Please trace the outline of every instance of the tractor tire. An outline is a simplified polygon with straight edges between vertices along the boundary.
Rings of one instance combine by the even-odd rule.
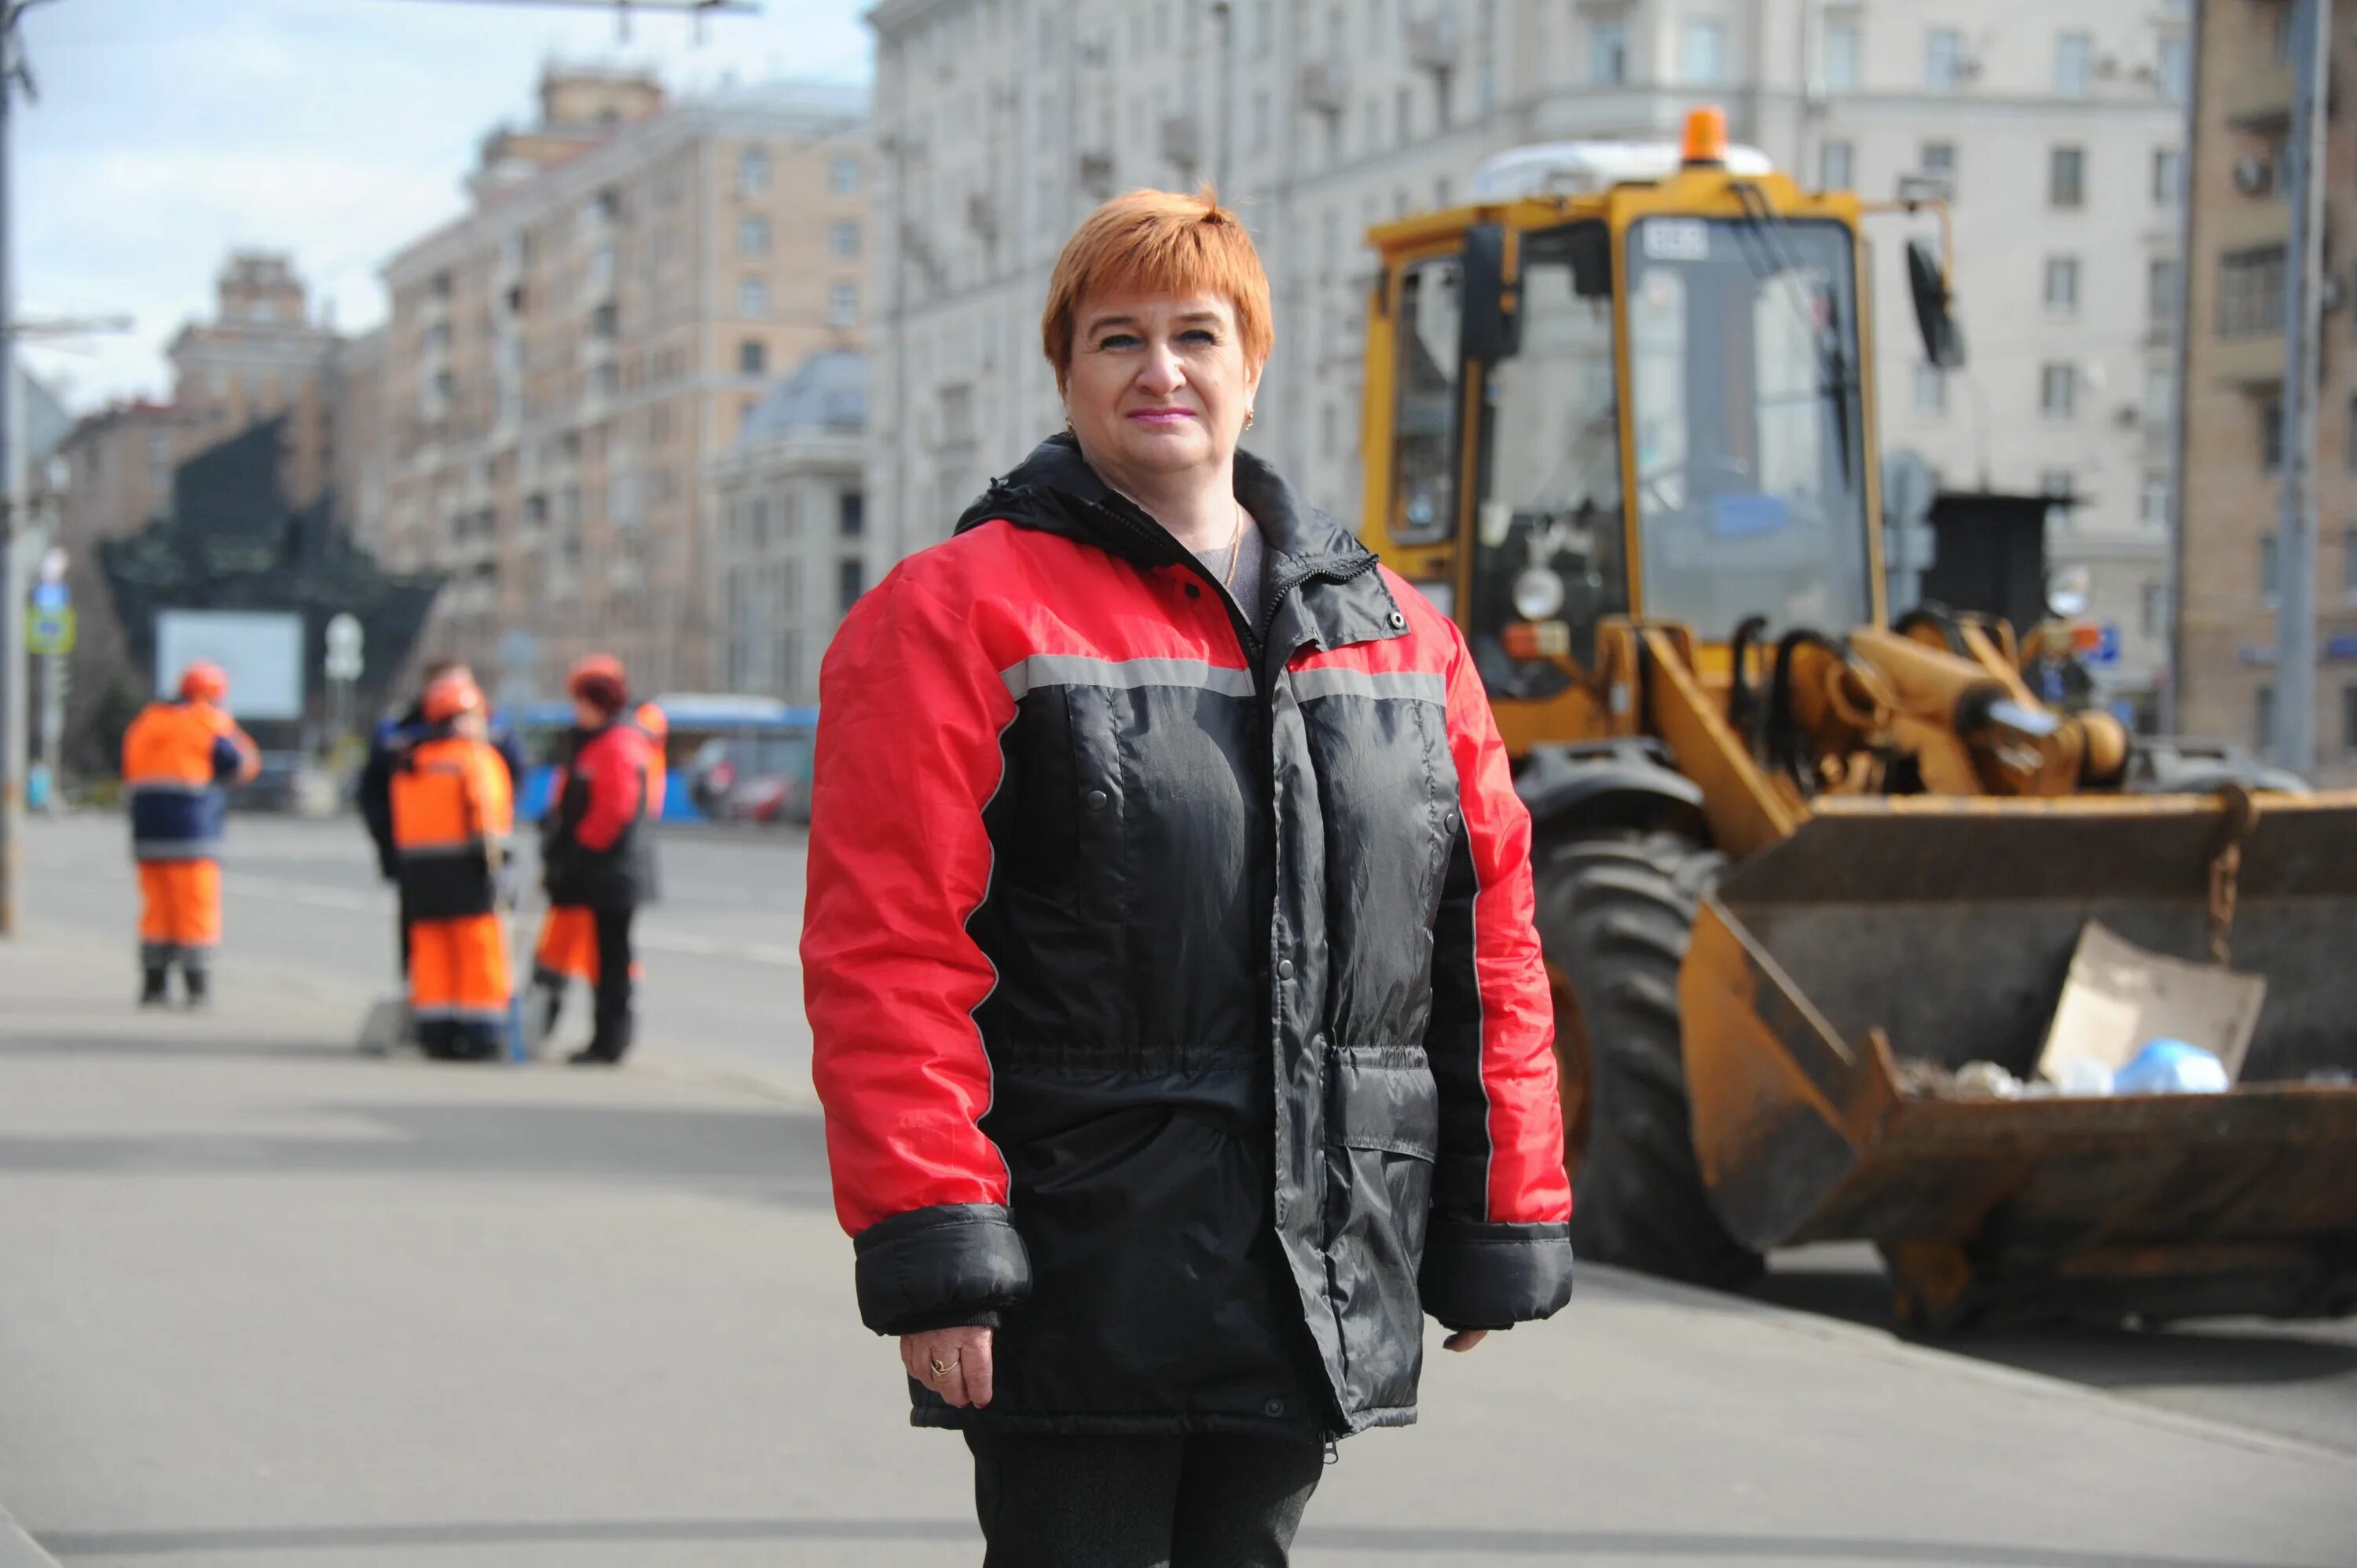
[[[1555,991],[1567,1146],[1574,1194],[1571,1234],[1581,1257],[1714,1288],[1740,1289],[1763,1273],[1764,1259],[1728,1233],[1711,1207],[1694,1147],[1681,1037],[1678,978],[1699,899],[1723,869],[1724,857],[1673,832],[1618,832],[1543,843],[1535,855],[1536,921]]]

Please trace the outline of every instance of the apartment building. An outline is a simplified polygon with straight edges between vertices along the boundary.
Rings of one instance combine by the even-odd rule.
[[[2190,211],[2184,402],[2184,497],[2179,540],[2179,725],[2185,733],[2230,739],[2264,750],[2276,741],[2276,585],[2287,564],[2278,559],[2286,270],[2290,212],[2282,189],[2291,102],[2290,0],[2212,0],[2201,8],[2190,161]],[[2357,321],[2346,263],[2357,177],[2344,108],[2357,5],[2337,5],[2330,32],[2335,106],[2326,130],[2324,310],[2313,487],[2317,504],[2318,711],[2313,721],[2319,779],[2357,782],[2357,363],[2344,347]]]
[[[268,418],[286,416],[284,480],[287,499],[301,507],[317,500],[329,484],[336,459],[333,404],[335,360],[340,340],[329,324],[311,317],[307,288],[287,254],[266,251],[232,251],[217,279],[215,318],[186,326],[167,349],[174,378],[174,403],[187,421],[180,457],[242,433]]]
[[[1960,309],[1974,351],[1969,369],[1944,378],[1923,371],[1902,284],[1899,220],[1879,249],[1878,341],[1886,446],[1918,449],[1951,488],[2068,494],[2052,530],[2055,564],[2086,564],[2122,646],[2106,683],[2139,702],[2162,661],[2179,207],[2190,12],[2182,0],[2069,0],[1996,16],[1964,0],[1572,0],[1544,6],[1531,0],[885,0],[877,7],[876,315],[869,458],[874,545],[883,561],[942,538],[962,506],[1061,418],[1036,331],[1048,272],[1067,233],[1093,202],[1135,185],[1186,187],[1211,177],[1251,224],[1274,282],[1278,341],[1251,443],[1338,517],[1356,516],[1361,309],[1372,274],[1362,236],[1371,223],[1461,199],[1483,158],[1524,143],[1586,138],[1673,138],[1691,105],[1721,103],[1735,133],[1802,178],[1889,195],[1902,173],[1944,173],[1953,181]]]
[[[382,517],[363,529],[393,570],[438,569],[451,575],[422,651],[474,660],[509,693],[557,691],[570,661],[595,648],[623,657],[644,690],[708,688],[722,666],[704,492],[705,464],[730,444],[779,371],[819,351],[860,346],[867,177],[864,92],[791,82],[729,90],[674,103],[643,75],[552,69],[541,81],[539,124],[487,137],[468,214],[401,251],[383,268],[392,305],[383,344],[383,418],[389,442]]]
[[[778,383],[752,412],[736,443],[711,462],[707,474],[724,652],[720,678],[729,691],[772,694],[792,703],[816,703],[820,660],[840,620],[868,585],[865,542],[865,435],[866,392],[865,360],[857,352],[832,351],[814,356]]]

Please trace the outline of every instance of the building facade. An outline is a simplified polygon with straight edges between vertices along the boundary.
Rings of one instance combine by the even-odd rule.
[[[2179,728],[2266,750],[2275,743],[2278,560],[2287,253],[2291,217],[2282,178],[2292,96],[2290,0],[2213,0],[2202,5],[2190,169],[2190,234],[2184,393],[2185,476],[2180,539]],[[2347,347],[2357,316],[2345,265],[2357,169],[2343,108],[2330,115],[2326,131],[2324,315],[2318,372],[2317,445],[2311,480],[2317,507],[2318,708],[2313,723],[2320,779],[2357,782],[2357,365]],[[2335,5],[2330,30],[2333,100],[2345,105],[2357,50],[2350,34],[2357,5]]]
[[[833,351],[812,357],[757,404],[734,445],[710,463],[706,484],[722,638],[721,681],[729,691],[770,694],[796,703],[816,703],[820,660],[844,614],[867,585],[864,457],[866,393],[865,360],[856,352]]]
[[[289,499],[306,507],[319,499],[330,483],[336,460],[333,369],[340,340],[330,326],[311,318],[307,290],[287,254],[264,251],[233,251],[217,279],[215,319],[186,326],[167,350],[174,376],[174,403],[188,422],[188,446],[181,456],[236,436],[266,419],[286,416],[284,481]]]
[[[383,346],[383,419],[389,446],[382,516],[362,528],[394,570],[435,568],[451,575],[422,651],[474,660],[506,691],[555,692],[570,661],[594,649],[622,657],[644,690],[708,688],[721,663],[703,476],[782,366],[860,342],[867,177],[865,93],[783,83],[669,104],[645,77],[553,70],[541,84],[542,124],[487,137],[470,212],[393,256],[383,271],[392,304]]]
[[[1901,220],[1878,230],[1878,361],[1886,446],[1920,450],[1951,489],[2069,492],[2051,532],[2054,564],[2086,564],[2124,646],[2105,682],[2130,698],[2148,689],[2162,660],[2171,384],[2189,8],[2181,0],[2064,0],[1998,21],[1964,0],[1575,0],[1543,6],[1533,0],[885,0],[876,8],[877,183],[869,490],[879,563],[941,539],[965,503],[1061,419],[1037,330],[1047,275],[1064,238],[1092,204],[1125,188],[1213,181],[1251,225],[1274,284],[1278,339],[1251,441],[1320,507],[1356,520],[1361,314],[1372,279],[1369,225],[1462,199],[1480,161],[1516,145],[1582,138],[1674,138],[1692,105],[1723,104],[1734,133],[1803,180],[1890,195],[1901,173],[1945,174],[1953,181],[1958,293],[1973,363],[1945,378],[1925,371],[1903,291]]]

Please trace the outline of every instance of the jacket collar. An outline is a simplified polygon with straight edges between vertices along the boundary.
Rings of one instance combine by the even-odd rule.
[[[1377,557],[1323,513],[1305,506],[1274,467],[1241,449],[1234,458],[1235,493],[1261,531],[1265,554],[1263,576],[1272,599],[1265,630],[1272,649],[1290,651],[1307,642],[1325,647],[1401,636],[1405,624],[1375,567]],[[1072,434],[1060,432],[1043,442],[1015,469],[992,484],[958,521],[955,533],[997,520],[1084,542],[1146,568],[1191,564],[1190,553],[1138,506],[1109,487],[1085,460]]]

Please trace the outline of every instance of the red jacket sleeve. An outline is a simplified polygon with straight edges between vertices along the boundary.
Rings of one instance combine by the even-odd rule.
[[[1427,1311],[1453,1327],[1493,1327],[1548,1316],[1568,1300],[1571,1275],[1570,1203],[1554,1047],[1553,1000],[1535,926],[1530,817],[1514,789],[1509,761],[1477,671],[1456,627],[1448,625],[1450,652],[1446,682],[1447,734],[1459,790],[1450,854],[1435,934],[1433,1021],[1426,1046],[1442,1099],[1442,1150],[1421,1285]]]
[[[966,617],[901,568],[856,604],[822,662],[802,953],[815,1083],[823,1104],[838,1219],[856,1240],[862,1317],[880,1333],[977,1321],[1028,1294],[1029,1262],[1006,1215],[1006,1163],[977,1123],[991,1101],[991,1073],[974,1014],[996,983],[992,966],[964,928],[989,886],[993,856],[981,813],[1002,779],[1001,734],[1014,717],[1014,701]]]
[[[600,853],[611,848],[630,824],[640,817],[645,806],[646,741],[638,731],[619,722],[602,733],[576,764],[587,786],[587,801],[573,836],[585,849]]]

